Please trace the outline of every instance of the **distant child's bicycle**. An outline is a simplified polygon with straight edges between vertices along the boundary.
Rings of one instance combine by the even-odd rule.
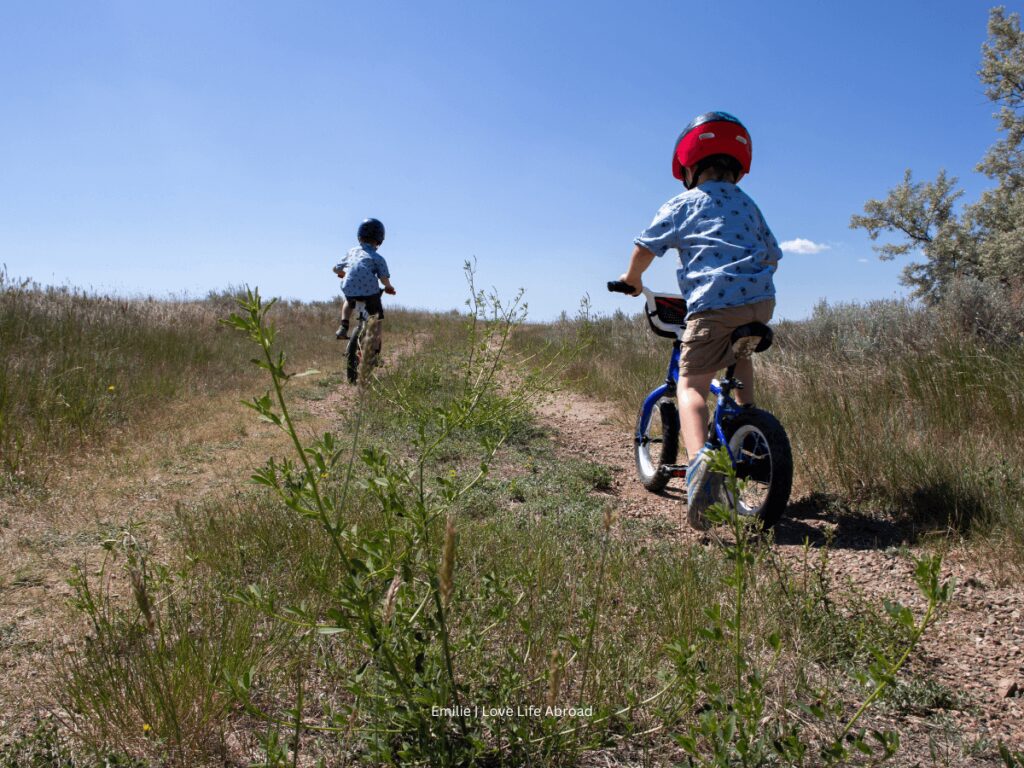
[[[357,383],[361,364],[365,375],[372,366],[368,364],[369,360],[364,361],[364,350],[373,352],[374,359],[379,353],[379,348],[372,351],[372,336],[370,326],[370,315],[364,301],[356,301],[354,311],[357,317],[357,323],[350,336],[346,349],[346,372],[348,383]],[[379,319],[374,322],[379,324]]]
[[[793,468],[790,444],[784,428],[771,413],[752,407],[739,405],[730,394],[744,385],[734,377],[735,366],[729,366],[723,379],[713,379],[710,389],[717,399],[708,423],[707,442],[714,448],[725,446],[739,479],[744,481],[739,499],[725,499],[741,515],[758,518],[765,528],[774,525],[784,513],[791,492]],[[687,460],[679,462],[680,442],[680,422],[676,397],[679,374],[680,349],[686,322],[686,301],[679,295],[653,293],[644,287],[645,314],[652,331],[659,336],[673,339],[666,381],[646,396],[639,410],[634,438],[634,451],[638,476],[644,487],[653,492],[661,492],[673,478],[686,478]],[[739,359],[766,350],[772,343],[772,331],[766,324],[754,322],[737,328],[732,335],[733,351]],[[620,281],[610,281],[608,291],[633,294],[634,288]]]

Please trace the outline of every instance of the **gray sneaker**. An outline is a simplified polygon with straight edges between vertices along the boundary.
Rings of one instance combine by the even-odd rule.
[[[686,475],[687,497],[687,519],[692,528],[702,531],[709,530],[710,522],[704,514],[706,510],[715,500],[714,478],[718,476],[709,471],[709,459],[706,448],[700,450],[688,466]]]

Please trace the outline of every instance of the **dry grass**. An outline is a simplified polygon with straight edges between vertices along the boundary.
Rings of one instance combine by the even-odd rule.
[[[74,645],[79,639],[66,603],[73,593],[66,582],[74,566],[80,565],[89,573],[98,566],[103,553],[100,544],[130,527],[147,540],[157,556],[166,557],[177,545],[168,539],[176,525],[175,508],[180,502],[229,497],[255,464],[251,450],[274,452],[286,447],[279,434],[264,425],[253,424],[230,394],[201,401],[172,404],[149,422],[146,437],[123,434],[100,450],[70,458],[51,471],[47,488],[21,488],[0,496],[0,627],[6,628],[5,642],[0,643],[0,663],[9,672],[0,679],[0,698],[6,702],[3,717],[9,726],[53,705],[53,665],[45,659],[57,647]],[[114,585],[121,594],[128,594],[126,581]]]
[[[246,342],[219,322],[236,308],[236,291],[225,291],[201,300],[122,299],[10,280],[0,271],[0,346],[5,352],[0,364],[0,486],[13,483],[47,485],[47,474],[70,456],[100,451],[121,432],[140,436],[146,429],[159,429],[161,410],[176,401],[216,397],[224,393],[242,393],[253,379]],[[334,368],[342,350],[332,336],[340,315],[339,302],[307,304],[281,301],[275,311],[280,343],[296,366]],[[389,308],[387,327],[392,338],[400,338],[423,322],[424,314]]]

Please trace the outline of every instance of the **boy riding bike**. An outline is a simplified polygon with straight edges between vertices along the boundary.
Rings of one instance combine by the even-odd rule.
[[[679,253],[678,283],[687,304],[686,327],[682,340],[678,397],[681,434],[690,460],[687,470],[688,516],[695,523],[718,494],[719,477],[708,472],[709,448],[705,443],[708,410],[706,402],[713,377],[719,369],[735,364],[735,374],[746,386],[737,392],[737,401],[746,406],[753,403],[753,362],[748,358],[737,360],[730,343],[733,330],[750,322],[769,322],[775,306],[773,275],[783,254],[755,202],[735,185],[751,169],[752,147],[749,133],[738,119],[726,112],[709,112],[696,117],[677,138],[672,161],[673,177],[682,181],[687,190],[661,206],[653,222],[637,237],[627,272],[619,278],[641,294],[643,273],[655,259],[673,248]]]
[[[384,285],[384,292],[394,296],[396,292],[391,283],[387,263],[377,250],[384,240],[385,232],[384,226],[378,219],[370,218],[362,222],[357,231],[359,246],[349,250],[344,260],[332,268],[335,274],[343,280],[341,288],[345,298],[341,325],[336,332],[336,339],[347,339],[351,315],[357,303],[363,302],[369,315],[377,321],[371,324],[372,332],[369,346],[371,358],[375,359],[381,350],[382,323],[384,315],[378,282]]]

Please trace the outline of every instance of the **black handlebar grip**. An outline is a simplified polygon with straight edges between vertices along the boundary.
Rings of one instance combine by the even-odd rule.
[[[625,282],[620,280],[610,281],[607,284],[608,291],[622,293],[630,295],[634,294],[636,290],[634,287]]]

